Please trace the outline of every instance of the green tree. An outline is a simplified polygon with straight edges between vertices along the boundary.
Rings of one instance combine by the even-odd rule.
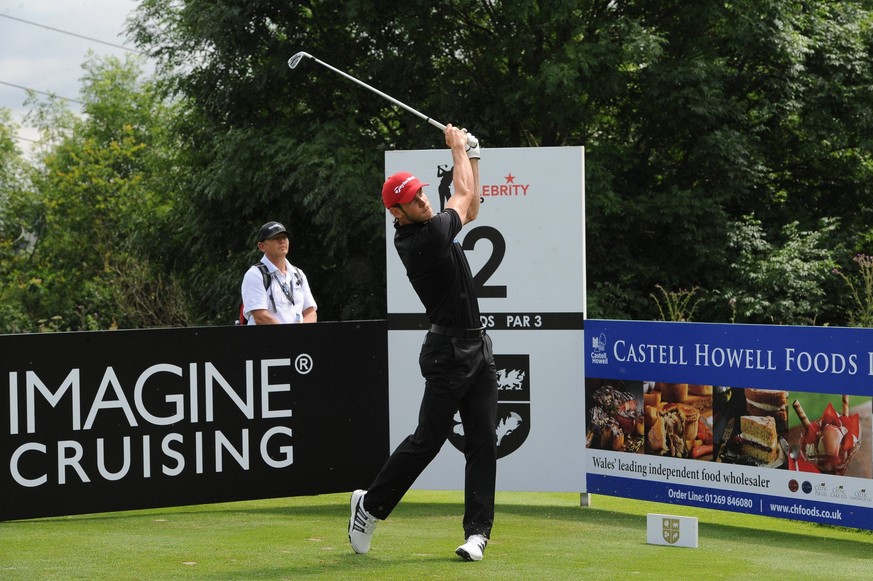
[[[349,46],[347,21],[343,14],[302,5],[280,6],[270,2],[187,2],[183,4],[146,0],[141,5],[135,35],[161,64],[166,88],[185,105],[173,129],[181,144],[185,172],[180,197],[167,238],[186,251],[176,254],[172,268],[184,276],[186,290],[198,299],[198,320],[227,325],[234,317],[242,274],[257,258],[254,238],[262,222],[279,220],[292,230],[290,260],[306,271],[320,306],[320,319],[370,318],[385,314],[383,215],[373,185],[380,183],[382,153],[387,149],[385,128],[379,123],[376,106],[360,102],[360,94],[336,79],[302,70],[292,74],[285,63],[298,46],[308,45],[317,53],[319,43]]]
[[[832,205],[819,197],[824,190],[839,189],[842,197],[869,189],[869,151],[856,150],[849,174],[827,160],[841,155],[820,136],[837,132],[839,142],[869,139],[870,124],[856,114],[855,107],[865,108],[866,97],[855,100],[851,111],[835,100],[821,99],[822,92],[859,93],[872,76],[858,61],[856,45],[870,47],[869,35],[830,17],[834,3],[744,2],[726,4],[648,3],[633,4],[646,9],[638,14],[661,38],[662,53],[639,69],[631,81],[632,92],[619,115],[623,131],[613,135],[623,141],[627,171],[620,172],[613,188],[623,198],[623,211],[602,218],[595,213],[593,231],[606,230],[598,239],[610,242],[601,248],[589,246],[589,274],[593,280],[621,281],[631,271],[640,291],[661,284],[669,288],[696,286],[714,291],[733,284],[732,275],[723,265],[736,260],[730,240],[729,224],[754,211],[767,237],[780,238],[786,225],[796,221],[801,229],[811,229],[823,217],[839,217],[842,242],[855,236],[857,205]],[[629,301],[621,311],[609,315],[648,318],[648,311]],[[849,78],[835,73],[848,63],[856,63],[857,74]],[[597,213],[599,203],[595,192],[588,209]],[[782,300],[778,294],[769,294],[765,299],[774,304]],[[774,287],[757,292],[778,293],[785,289]],[[824,24],[830,27],[830,37],[823,36]],[[867,172],[857,160],[867,158]],[[849,85],[833,84],[837,76]],[[863,121],[860,126],[848,127],[855,120]],[[753,279],[739,284],[756,286]]]
[[[12,120],[10,110],[0,107],[0,196],[4,196],[0,201],[4,207],[10,192],[20,187],[22,166],[21,153],[16,146],[15,139],[16,124]]]
[[[253,233],[266,219],[282,219],[303,235],[294,238],[291,256],[310,274],[323,319],[384,316],[384,211],[378,199],[384,150],[442,147],[442,136],[424,123],[332,73],[304,62],[292,74],[285,61],[302,48],[426,111],[439,111],[443,120],[468,126],[490,146],[583,144],[615,107],[610,92],[621,81],[621,63],[649,48],[646,38],[623,41],[627,23],[613,24],[611,10],[594,2],[582,9],[560,3],[529,12],[522,6],[467,2],[434,5],[429,2],[356,2],[337,5],[319,2],[280,7],[270,2],[215,2],[148,0],[142,3],[133,30],[139,43],[159,61],[167,89],[185,101],[187,112],[179,125],[190,171],[182,204],[196,212],[180,211],[179,235],[193,242],[188,256],[179,256],[178,270],[191,273],[188,286],[201,292],[204,318],[216,322],[227,321],[230,299],[238,293],[240,275],[252,259]],[[227,252],[227,260],[204,264],[198,258],[215,247]],[[199,239],[196,228],[211,224],[210,240]],[[610,77],[605,84],[589,84],[586,74]],[[593,23],[580,18],[590,12],[598,19]]]
[[[732,224],[731,246],[735,259],[730,265],[734,285],[727,284],[720,295],[732,310],[731,322],[806,325],[818,323],[820,315],[829,313],[825,291],[825,283],[835,266],[834,253],[830,245],[830,238],[837,225],[833,220],[823,219],[814,230],[802,231],[796,221],[785,225],[776,243],[769,241],[760,221],[748,215],[742,222]]]
[[[724,266],[738,260],[731,242],[731,225],[754,213],[766,239],[784,241],[791,223],[798,233],[812,231],[823,217],[838,219],[827,243],[855,250],[870,238],[871,130],[871,7],[869,1],[689,3],[675,0],[482,2],[478,0],[388,2],[367,0],[338,4],[315,1],[280,6],[267,0],[143,0],[131,29],[138,43],[158,60],[164,85],[185,107],[175,127],[184,155],[174,234],[179,253],[172,268],[184,274],[187,291],[198,294],[200,320],[224,323],[237,296],[241,273],[254,257],[252,236],[260,223],[273,218],[289,222],[296,232],[291,255],[310,275],[325,319],[384,315],[384,214],[377,199],[384,150],[441,147],[441,136],[426,124],[325,69],[304,63],[291,73],[285,63],[293,53],[303,49],[438,117],[471,128],[487,147],[586,145],[587,160],[588,266],[590,314],[597,317],[653,317],[652,288],[700,288],[700,296],[724,296],[725,290],[753,286],[762,300],[775,305],[786,288],[735,280],[739,273]],[[727,316],[714,304],[699,306],[698,318]],[[791,268],[781,270],[801,287],[809,280]],[[800,306],[784,311],[803,319]]]
[[[0,108],[0,282],[0,331],[15,332],[31,328],[31,321],[19,301],[15,300],[20,289],[16,283],[20,280],[19,272],[33,248],[34,238],[30,229],[37,215],[32,199],[29,178],[29,167],[16,145],[15,136],[17,128],[8,110]]]
[[[141,80],[141,67],[135,58],[124,61],[90,55],[83,67],[86,81],[82,92],[85,117],[74,116],[58,101],[32,102],[34,118],[46,136],[32,177],[33,190],[23,204],[30,211],[27,222],[19,223],[31,245],[5,258],[17,267],[6,271],[8,299],[33,321],[29,329],[8,325],[6,330],[80,330],[185,323],[184,303],[173,282],[153,267],[145,251],[160,229],[158,225],[168,207],[166,193],[149,187],[161,182],[153,173],[163,166],[158,162],[163,144],[154,126],[160,119],[162,104],[148,84]],[[14,232],[6,232],[7,242]]]
[[[838,266],[832,272],[841,279],[845,284],[850,296],[849,305],[846,309],[848,316],[848,325],[859,327],[873,327],[873,256],[862,254],[856,254],[853,259],[858,271],[843,272]]]

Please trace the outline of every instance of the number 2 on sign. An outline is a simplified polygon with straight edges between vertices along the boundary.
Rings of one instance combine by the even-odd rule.
[[[464,239],[462,247],[466,251],[473,250],[477,242],[484,239],[489,241],[492,246],[492,253],[480,270],[473,276],[474,287],[479,298],[507,298],[507,289],[505,285],[485,285],[489,278],[496,272],[503,260],[506,250],[506,242],[500,232],[495,228],[488,226],[481,226],[471,230]]]

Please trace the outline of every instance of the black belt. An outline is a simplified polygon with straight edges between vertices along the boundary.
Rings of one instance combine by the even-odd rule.
[[[476,339],[481,339],[485,334],[485,328],[483,327],[472,329],[458,328],[432,324],[430,327],[429,331],[433,333],[457,338]]]

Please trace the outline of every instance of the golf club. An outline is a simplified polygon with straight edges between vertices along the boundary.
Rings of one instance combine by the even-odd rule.
[[[441,130],[446,130],[444,125],[413,108],[382,92],[350,75],[307,53],[301,51],[292,56],[288,61],[289,68],[295,69],[303,58],[306,57],[369,90],[399,106],[422,119]],[[468,134],[468,146],[475,147],[479,144],[474,135]]]

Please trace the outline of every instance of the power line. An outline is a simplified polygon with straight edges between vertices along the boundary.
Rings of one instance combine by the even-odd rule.
[[[144,52],[121,45],[108,42],[97,39],[72,32],[56,28],[35,22],[30,21],[6,14],[0,13],[0,17],[6,18],[34,26],[86,40],[117,48],[137,54],[145,55]]]
[[[31,91],[36,93],[45,95],[84,105],[85,103],[79,100],[71,98],[60,96],[50,92],[35,89],[20,85],[15,84],[0,80],[0,84],[20,89],[27,91]]]

